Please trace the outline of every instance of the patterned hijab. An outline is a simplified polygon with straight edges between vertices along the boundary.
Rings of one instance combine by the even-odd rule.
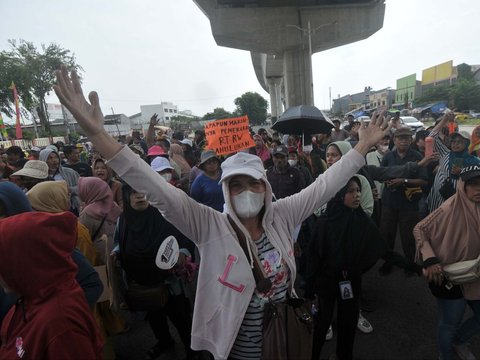
[[[67,211],[70,209],[70,197],[67,184],[65,181],[46,181],[36,185],[26,194],[34,210],[51,213],[59,213]]]

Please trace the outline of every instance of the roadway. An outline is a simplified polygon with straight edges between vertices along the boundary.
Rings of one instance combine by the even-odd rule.
[[[435,336],[436,326],[436,308],[435,299],[431,294],[424,279],[415,276],[406,277],[403,270],[397,269],[387,276],[380,276],[377,271],[379,264],[364,276],[363,290],[368,302],[373,308],[370,312],[364,312],[365,317],[372,323],[374,330],[371,334],[364,334],[357,330],[354,352],[355,359],[428,360],[438,359],[438,355]],[[119,335],[114,338],[114,344],[119,360],[139,360],[144,359],[142,355],[147,349],[155,344],[155,340],[146,322],[142,320],[142,313],[128,315],[128,320],[132,327],[131,331],[123,335]],[[183,359],[184,354],[182,346],[178,342],[178,336],[176,336],[177,342],[176,350],[159,358],[161,360],[174,359]],[[335,338],[331,341],[327,342],[320,357],[325,360],[334,352]],[[480,334],[472,340],[474,354],[480,359]],[[200,288],[198,296],[203,296]]]

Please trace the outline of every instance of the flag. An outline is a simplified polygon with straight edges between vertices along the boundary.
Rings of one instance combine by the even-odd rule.
[[[11,88],[13,92],[13,96],[15,105],[16,113],[16,139],[21,139],[23,138],[21,125],[20,122],[20,113],[19,100],[17,90],[15,85],[13,81],[12,82],[10,89]]]
[[[0,135],[4,138],[2,139],[7,140],[8,136],[6,129],[1,113],[0,114]]]

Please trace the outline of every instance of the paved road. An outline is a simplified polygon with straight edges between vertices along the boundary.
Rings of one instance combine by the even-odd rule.
[[[406,277],[402,270],[396,270],[388,276],[379,276],[377,270],[378,266],[365,275],[363,288],[367,299],[371,300],[374,310],[364,314],[373,324],[374,332],[367,335],[357,331],[354,355],[356,359],[429,360],[438,359],[435,335],[436,305],[423,279],[416,277]],[[142,314],[138,313],[128,316],[133,329],[128,334],[115,336],[114,345],[119,359],[126,360],[140,360],[148,349],[155,344],[155,340],[148,326],[143,320]],[[161,360],[172,359],[183,359],[184,353],[182,346],[177,343],[176,350],[160,358]],[[335,343],[335,339],[326,343],[321,358],[326,359],[334,350]],[[480,335],[472,340],[474,353],[480,360]]]

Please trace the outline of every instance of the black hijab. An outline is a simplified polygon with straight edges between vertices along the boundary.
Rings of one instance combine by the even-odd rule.
[[[351,181],[355,181],[361,189],[361,183],[359,178],[354,176],[349,181],[345,187],[337,193],[333,199],[327,204],[327,210],[325,216],[318,220],[313,241],[317,243],[315,256],[319,256],[330,270],[337,271],[346,271],[352,273],[360,274],[366,271],[374,265],[387,251],[387,245],[381,236],[377,227],[369,216],[365,213],[361,207],[354,209],[349,208],[344,205],[344,199],[349,185]]]
[[[130,195],[135,191],[125,183],[122,189],[124,202],[124,210],[119,222],[120,242],[120,258],[124,269],[128,277],[143,285],[151,285],[163,280],[168,275],[167,271],[161,270],[156,266],[155,261],[156,255],[161,244],[168,236],[172,235],[177,239],[180,248],[190,248],[194,245],[179,231],[170,223],[166,220],[156,208],[149,206],[145,211],[138,211],[132,208],[130,204]]]

